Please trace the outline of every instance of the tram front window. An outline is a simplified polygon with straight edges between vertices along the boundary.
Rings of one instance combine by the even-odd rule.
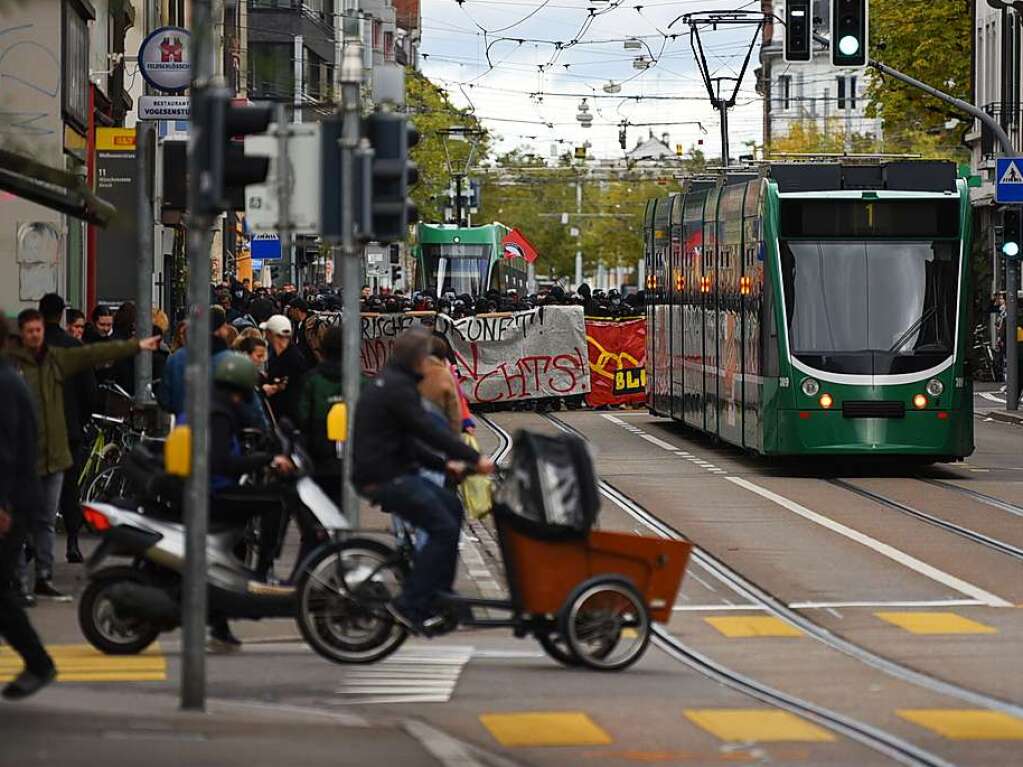
[[[490,250],[490,246],[484,245],[445,244],[423,246],[424,265],[427,271],[429,283],[426,288],[438,296],[448,292],[453,292],[458,295],[467,294],[474,296],[481,295],[486,289],[485,281],[488,273]]]
[[[959,270],[959,243],[955,241],[890,241],[790,240],[781,242],[781,258],[790,349],[797,359],[810,367],[827,372],[868,375],[881,375],[920,372],[940,364],[952,354],[954,348]]]

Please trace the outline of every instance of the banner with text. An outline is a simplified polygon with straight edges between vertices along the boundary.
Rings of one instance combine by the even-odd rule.
[[[443,314],[417,313],[362,316],[362,367],[366,374],[374,375],[383,367],[397,338],[404,330],[417,325],[433,325],[433,329],[444,334],[453,348],[461,385],[471,403],[496,403],[534,398],[561,397],[584,394],[590,390],[590,371],[586,348],[585,324],[581,307],[542,307],[531,311],[477,316],[455,320]]]
[[[591,372],[591,389],[585,400],[592,407],[616,404],[643,404],[645,400],[646,377],[645,368],[646,336],[646,321],[642,318],[630,318],[618,320],[586,319],[586,331],[589,363]]]

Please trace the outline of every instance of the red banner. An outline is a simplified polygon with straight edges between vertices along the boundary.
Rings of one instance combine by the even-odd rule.
[[[646,322],[644,318],[633,318],[618,320],[586,318],[586,331],[591,381],[591,391],[586,396],[587,404],[593,407],[615,404],[643,404],[646,400],[645,394],[646,382],[645,362],[646,342]]]

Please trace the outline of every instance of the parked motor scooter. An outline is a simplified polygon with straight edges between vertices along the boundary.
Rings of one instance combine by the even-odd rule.
[[[126,467],[142,490],[132,499],[119,499],[112,503],[87,503],[82,507],[85,520],[103,539],[87,562],[88,583],[79,602],[79,625],[89,643],[106,654],[126,655],[140,653],[162,633],[179,627],[181,619],[182,578],[185,562],[185,526],[182,520],[182,479],[164,473],[162,457],[137,447]],[[211,522],[206,547],[209,613],[229,619],[295,618],[297,606],[294,586],[263,582],[234,555],[248,521],[243,518],[227,523]],[[297,471],[277,480],[282,493],[294,493],[293,502],[300,503],[331,542],[350,526],[329,496],[307,475],[312,463],[297,441],[277,431],[283,452],[289,455]],[[106,565],[111,557],[128,558],[123,564]],[[290,582],[294,583],[302,563],[297,563]]]

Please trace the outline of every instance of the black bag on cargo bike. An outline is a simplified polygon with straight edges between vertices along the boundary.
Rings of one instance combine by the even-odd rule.
[[[499,492],[495,512],[501,514],[511,527],[524,535],[543,540],[585,539],[596,519],[599,508],[599,498],[592,458],[584,440],[572,435],[551,436],[520,430],[515,433],[508,475]]]

